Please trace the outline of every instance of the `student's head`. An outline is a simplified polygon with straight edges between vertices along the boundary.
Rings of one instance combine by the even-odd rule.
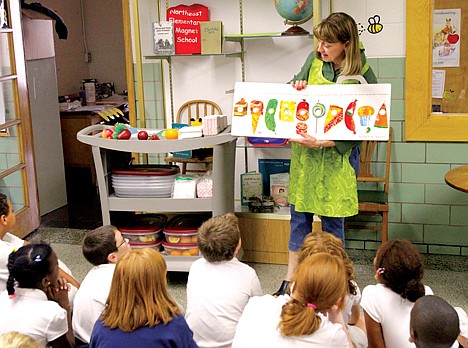
[[[181,315],[178,305],[168,292],[166,277],[167,269],[165,260],[159,252],[151,248],[133,249],[120,259],[117,263],[105,309],[102,315],[104,325],[112,329],[119,328],[127,333],[144,326],[152,327],[160,323],[169,323],[175,315]]]
[[[332,62],[341,65],[341,75],[359,75],[362,67],[359,44],[359,35],[356,23],[352,17],[345,13],[338,12],[331,14],[314,27],[314,35],[318,40],[318,44],[316,48],[316,56],[326,62]]]
[[[120,258],[131,250],[128,239],[123,238],[121,233],[115,226],[109,225],[105,225],[88,232],[84,238],[82,248],[83,254],[88,261],[95,266],[110,263],[116,263]]]
[[[5,194],[1,193],[0,194],[0,231],[5,233],[14,226],[16,222],[16,218],[15,214],[13,210],[13,207],[10,201]],[[1,234],[0,237],[4,237]]]
[[[417,348],[446,348],[451,347],[456,340],[460,332],[459,327],[459,318],[457,313],[452,306],[439,296],[428,295],[420,298],[416,301],[411,311],[410,328],[410,342],[414,342]]]
[[[13,331],[9,332],[0,335],[0,347],[5,348],[40,348],[41,344],[37,341],[31,337],[25,334]]]
[[[333,234],[319,231],[320,232],[312,232],[306,236],[304,240],[298,256],[298,264],[308,257],[319,252],[323,252],[340,257],[344,263],[348,280],[348,290],[350,294],[356,295],[356,285],[355,280],[356,278],[354,272],[353,264],[343,247],[341,239],[337,238]]]
[[[59,276],[58,261],[56,254],[48,244],[42,243],[30,244],[23,246],[9,255],[8,263],[9,277],[6,286],[9,295],[13,295],[15,291],[14,287],[15,281],[18,282],[18,286],[22,288],[36,288],[45,291],[50,284],[56,285]]]
[[[425,290],[422,281],[424,270],[423,260],[420,254],[414,245],[407,240],[393,240],[385,242],[378,250],[374,262],[374,267],[376,271],[375,276],[376,280],[392,290],[403,298],[413,302],[425,294]]]
[[[218,262],[230,260],[236,255],[240,245],[240,232],[238,224],[238,219],[233,213],[227,213],[227,214],[216,216],[204,222],[198,230],[197,244],[204,258],[210,262]]]
[[[326,253],[317,253],[308,257],[298,264],[293,277],[294,285],[292,300],[283,306],[281,314],[281,320],[278,327],[283,335],[288,336],[294,336],[309,335],[318,330],[321,321],[317,314],[322,311],[330,309],[334,304],[341,308],[345,305],[343,300],[348,291],[348,286],[345,267],[342,258]]]

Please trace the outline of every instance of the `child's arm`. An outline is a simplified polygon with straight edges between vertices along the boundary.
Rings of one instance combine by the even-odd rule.
[[[47,296],[49,300],[57,302],[62,308],[66,310],[67,314],[67,318],[68,332],[54,340],[49,343],[52,348],[59,348],[63,347],[68,348],[74,347],[74,335],[72,326],[71,313],[71,308],[68,297],[68,285],[66,280],[59,278],[57,284],[50,285],[47,289]]]
[[[359,302],[358,304],[353,305],[351,311],[351,316],[349,320],[348,325],[356,325],[358,322],[360,318],[361,310]]]
[[[339,310],[337,305],[334,305],[327,311],[329,320],[333,323],[341,325],[344,332],[345,332],[348,343],[350,348],[354,348],[354,346],[352,342],[346,325],[344,322],[343,316],[341,310]]]
[[[377,322],[372,319],[366,312],[364,309],[364,315],[365,321],[368,340],[368,348],[386,348],[384,339],[381,325]]]

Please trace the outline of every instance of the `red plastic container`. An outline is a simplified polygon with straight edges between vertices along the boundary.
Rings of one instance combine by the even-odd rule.
[[[159,241],[149,242],[146,243],[130,242],[130,245],[132,249],[144,248],[149,247],[149,248],[153,248],[158,251],[161,251],[162,247],[162,242],[160,239]]]
[[[163,240],[162,245],[164,248],[166,254],[172,256],[198,256],[199,254],[199,250],[197,244],[193,243],[185,244],[179,244],[169,243]]]
[[[181,214],[183,215],[178,215],[171,219],[169,221],[164,228],[163,231],[166,241],[173,244],[182,244],[197,243],[197,235],[198,229],[204,221],[208,220],[212,216],[209,214]]]
[[[162,240],[162,230],[167,221],[167,216],[162,214],[137,214],[131,218],[128,223],[119,227],[119,230],[124,238],[128,238],[130,242],[145,243],[150,243]]]

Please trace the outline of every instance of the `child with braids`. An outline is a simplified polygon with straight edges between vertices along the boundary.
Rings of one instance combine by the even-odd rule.
[[[252,297],[245,308],[237,326],[232,348],[257,347],[303,347],[330,348],[353,347],[341,312],[348,289],[348,284],[345,266],[341,258],[327,253],[316,253],[301,261],[294,272],[294,285],[291,295]]]
[[[378,283],[377,285],[368,285],[363,291],[361,305],[363,307],[368,339],[370,348],[376,347],[399,348],[412,348],[416,346],[408,340],[410,333],[410,313],[416,300],[426,295],[432,295],[433,291],[422,283],[424,268],[422,257],[414,245],[407,240],[393,240],[385,242],[378,250],[374,262],[374,267],[376,272],[374,277]]]
[[[298,262],[300,263],[306,258],[316,253],[323,252],[340,257],[343,261],[345,266],[348,283],[348,292],[345,299],[345,304],[342,312],[344,321],[347,325],[348,331],[355,348],[366,348],[368,344],[364,320],[361,314],[360,299],[361,301],[361,292],[355,280],[356,278],[354,272],[353,264],[343,247],[342,240],[330,233],[316,231],[308,234],[303,243],[298,256]]]
[[[59,277],[58,262],[56,255],[48,244],[29,244],[10,254],[8,262],[9,277],[7,281],[7,290],[0,293],[0,334],[12,331],[17,331],[30,336],[39,341],[43,347],[47,345],[54,348],[71,347],[74,340],[71,324],[70,305],[68,298],[68,287],[66,281]]]

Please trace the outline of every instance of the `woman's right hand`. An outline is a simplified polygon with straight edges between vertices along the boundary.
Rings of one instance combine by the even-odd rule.
[[[307,85],[307,81],[305,80],[298,80],[296,81],[291,81],[291,86],[297,90],[299,91],[305,89]]]

